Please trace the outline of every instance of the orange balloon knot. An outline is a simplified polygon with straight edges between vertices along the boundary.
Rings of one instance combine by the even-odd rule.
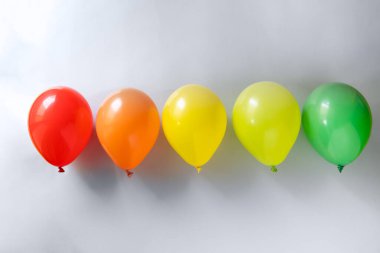
[[[65,171],[62,167],[58,167],[58,172],[61,173],[65,172]]]
[[[131,178],[134,173],[128,170],[126,170],[126,173],[129,178]]]

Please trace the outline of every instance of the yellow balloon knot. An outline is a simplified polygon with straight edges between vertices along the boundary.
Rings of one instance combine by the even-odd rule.
[[[274,174],[275,173],[279,170],[275,167],[277,166],[271,166],[271,170]]]
[[[197,171],[199,175],[202,169],[201,167],[195,167],[195,168]]]

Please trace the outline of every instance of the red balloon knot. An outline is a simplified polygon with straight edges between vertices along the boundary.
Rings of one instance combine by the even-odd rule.
[[[65,171],[62,167],[58,167],[58,172],[61,173],[65,172]]]

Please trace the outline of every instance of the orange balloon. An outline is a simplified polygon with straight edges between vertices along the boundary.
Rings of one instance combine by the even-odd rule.
[[[142,162],[145,157],[153,147],[158,137],[160,126],[159,114],[156,106],[150,97],[142,91],[131,88],[123,89],[109,96],[100,107],[97,114],[96,123],[96,130],[98,138],[102,146],[116,165],[127,172],[129,177],[133,174],[131,171]]]

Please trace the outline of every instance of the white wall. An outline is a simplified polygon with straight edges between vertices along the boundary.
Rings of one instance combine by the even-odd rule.
[[[165,1],[136,0],[132,1],[85,0],[59,1],[9,1],[0,1],[0,106],[1,110],[0,145],[0,252],[335,252],[380,252],[380,214],[380,138],[379,76],[380,70],[380,2],[357,0],[302,1],[290,0],[223,1],[219,0]],[[372,138],[361,156],[341,174],[314,152],[302,133],[288,158],[274,175],[246,152],[235,137],[229,121],[226,137],[218,151],[200,175],[177,156],[161,134],[155,147],[131,179],[112,165],[94,137],[84,153],[62,175],[40,157],[29,139],[26,121],[29,107],[37,95],[52,86],[68,85],[80,91],[88,100],[95,114],[101,102],[111,91],[128,86],[139,88],[150,94],[161,110],[166,99],[177,87],[190,82],[207,85],[220,95],[230,115],[234,101],[241,90],[252,82],[270,80],[281,83],[293,92],[301,105],[312,90],[323,82],[340,81],[352,84],[364,94],[372,107],[374,122]]]

